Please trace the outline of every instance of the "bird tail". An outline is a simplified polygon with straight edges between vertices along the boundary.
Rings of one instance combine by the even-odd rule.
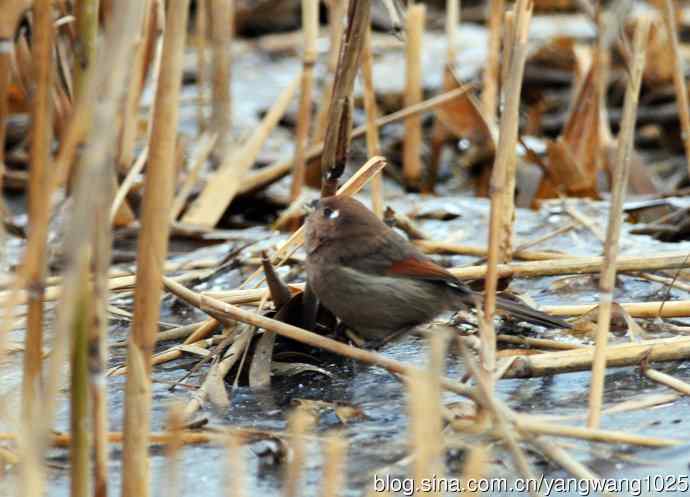
[[[496,302],[496,307],[500,310],[519,320],[548,328],[562,328],[569,329],[573,326],[562,319],[552,316],[523,304],[506,299],[497,297]]]

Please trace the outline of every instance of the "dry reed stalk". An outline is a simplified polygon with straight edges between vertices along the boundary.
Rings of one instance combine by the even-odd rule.
[[[79,95],[83,94],[87,81],[86,75],[93,67],[96,56],[98,29],[98,18],[99,0],[77,0],[75,3],[75,10],[77,37],[74,56],[76,61],[74,73],[74,94]]]
[[[415,240],[414,243],[425,252],[435,254],[447,254],[470,255],[484,257],[488,254],[488,250],[483,247],[464,245],[440,241],[424,240]],[[511,255],[512,257],[528,261],[537,261],[559,259],[572,259],[574,256],[565,253],[546,251],[514,250]]]
[[[304,36],[303,63],[301,78],[301,90],[296,131],[295,155],[293,161],[294,166],[290,196],[291,202],[295,202],[300,196],[305,178],[306,162],[305,156],[307,148],[311,122],[312,100],[312,90],[314,78],[314,68],[317,56],[316,42],[318,33],[318,0],[302,0],[302,28]],[[291,226],[296,229],[298,225],[295,219]]]
[[[636,113],[642,76],[644,69],[646,48],[649,35],[649,20],[645,17],[640,17],[636,28],[633,47],[633,59],[631,71],[626,90],[621,128],[618,137],[618,144],[612,189],[612,194],[604,253],[604,259],[601,270],[599,287],[600,293],[600,300],[595,350],[590,388],[588,426],[595,429],[599,426],[603,399],[604,381],[606,366],[606,352],[610,323],[616,274],[616,264],[618,255],[623,206],[630,170],[630,157],[634,146]]]
[[[477,384],[477,394],[481,403],[481,407],[492,415],[497,432],[506,444],[516,466],[522,477],[528,480],[534,480],[534,474],[524,452],[519,444],[512,425],[515,415],[502,401],[494,396],[494,378],[487,379],[480,367],[470,355],[469,351],[462,340],[458,340],[466,369],[474,378]],[[530,495],[535,496],[540,495],[535,489],[529,489]]]
[[[502,378],[521,378],[547,376],[576,371],[583,371],[591,368],[594,360],[594,348],[589,347],[578,349],[550,352],[526,356],[517,356]],[[682,360],[690,357],[690,338],[672,338],[670,339],[662,339],[648,340],[637,343],[629,343],[607,347],[605,358],[608,367],[637,366],[647,353],[651,362],[660,362]]]
[[[474,448],[470,451],[463,466],[462,481],[467,482],[471,480],[478,481],[486,476],[487,469],[486,467],[489,460],[491,452],[488,446],[483,445]],[[465,482],[462,494],[465,496],[473,497],[479,494],[475,491],[471,491]]]
[[[50,369],[42,402],[43,411],[40,421],[34,425],[37,448],[45,447],[49,438],[68,336],[72,334],[72,389],[70,414],[72,431],[71,450],[72,467],[71,488],[72,495],[83,496],[89,492],[89,454],[91,446],[89,439],[88,408],[90,389],[94,382],[103,390],[102,374],[97,376],[102,357],[95,358],[96,365],[91,364],[90,349],[102,337],[100,332],[105,324],[94,321],[104,317],[105,294],[101,291],[92,292],[89,282],[90,261],[93,256],[96,267],[96,284],[105,280],[109,262],[108,236],[99,235],[99,229],[109,233],[109,224],[105,223],[111,190],[110,158],[114,155],[115,129],[109,124],[116,110],[125,86],[128,54],[128,21],[136,21],[137,9],[125,3],[118,9],[106,38],[105,50],[110,54],[108,71],[104,70],[105,61],[92,72],[99,77],[85,76],[86,82],[82,89],[83,95],[93,95],[97,89],[102,92],[100,103],[93,112],[93,127],[75,177],[74,206],[67,226],[62,298],[58,307],[56,330],[51,357]],[[97,495],[104,495],[105,476],[103,439],[108,428],[97,423],[104,417],[103,396],[94,399],[101,404],[94,407],[94,426],[97,449],[95,466]],[[96,297],[104,299],[94,303]]]
[[[419,103],[422,99],[422,57],[424,28],[426,13],[426,8],[423,3],[409,6],[407,13],[406,23],[405,71],[406,81],[404,96],[404,105],[408,107]],[[405,134],[403,142],[403,177],[408,188],[419,189],[421,185],[423,170],[421,158],[422,137],[421,118],[416,115],[405,119]]]
[[[600,272],[604,257],[598,256],[592,257],[574,257],[570,259],[524,262],[497,265],[497,274],[498,278],[519,277],[532,277],[552,275],[575,274],[590,274]],[[688,268],[687,254],[670,253],[665,255],[643,257],[639,256],[620,256],[617,261],[617,272],[627,272],[632,271]],[[475,279],[484,277],[487,272],[487,265],[449,269],[455,276],[462,279]]]
[[[210,26],[212,53],[212,96],[213,102],[211,114],[212,129],[218,136],[215,152],[218,157],[227,152],[232,139],[231,71],[232,55],[231,49],[234,32],[234,20],[235,0],[209,0]]]
[[[534,447],[573,476],[581,480],[595,481],[601,479],[598,475],[592,472],[589,468],[572,457],[563,448],[549,440],[539,437],[531,437],[530,442]]]
[[[354,347],[302,329],[223,302],[195,292],[184,287],[170,278],[165,277],[163,281],[168,290],[181,299],[211,315],[222,322],[239,321],[274,332],[279,335],[365,363],[381,367],[396,374],[407,375],[417,369],[391,359],[374,352]],[[444,377],[440,380],[443,388],[461,395],[474,398],[474,389]]]
[[[569,438],[581,439],[596,442],[616,444],[624,444],[649,447],[666,447],[680,445],[684,442],[679,440],[666,439],[628,433],[619,431],[596,429],[576,426],[564,425],[535,420],[532,420],[525,416],[518,416],[516,426],[518,430],[534,435],[545,435]]]
[[[346,165],[351,137],[352,125],[352,94],[366,31],[369,25],[371,5],[370,0],[350,0],[348,8],[348,22],[343,35],[339,58],[334,78],[334,85],[328,115],[328,120],[323,153],[321,159],[321,197],[334,196],[338,187],[338,182],[344,171]]]
[[[171,221],[176,220],[183,209],[190,194],[199,177],[199,174],[216,142],[218,134],[212,133],[203,133],[199,139],[190,159],[189,166],[186,178],[175,197],[171,211]]]
[[[447,47],[447,58],[446,62],[448,67],[454,67],[457,56],[457,41],[456,36],[458,27],[460,24],[460,6],[461,0],[446,0],[446,9],[445,28]]]
[[[204,321],[202,325],[197,328],[191,335],[184,340],[184,344],[190,344],[196,342],[205,338],[209,336],[220,324],[218,321],[212,318],[207,319],[209,320]]]
[[[684,145],[685,152],[688,169],[688,175],[690,176],[690,109],[688,101],[688,91],[685,76],[684,64],[678,37],[678,24],[673,0],[662,0],[662,9],[664,22],[666,29],[672,55],[673,67],[673,75],[674,87],[676,95],[679,119],[681,126],[681,139]]]
[[[184,446],[184,441],[181,434],[184,432],[185,420],[183,411],[184,407],[181,403],[176,402],[168,409],[167,426],[167,431],[169,439],[165,449],[166,463],[164,489],[164,494],[168,497],[179,497],[181,494],[182,482],[180,476],[182,472],[180,467],[181,457],[180,453]]]
[[[378,113],[373,78],[373,55],[371,41],[371,28],[366,29],[364,45],[362,50],[361,73],[361,78],[363,89],[363,97],[366,116],[366,131],[367,153],[370,158],[381,154],[378,126],[376,124]],[[383,178],[381,173],[372,178],[371,185],[372,210],[379,218],[383,218],[384,202]]]
[[[483,73],[482,82],[481,105],[482,111],[488,122],[495,122],[497,117],[499,74],[502,25],[504,10],[504,0],[490,0],[488,27],[489,33],[487,62]]]
[[[494,372],[496,365],[495,352],[496,340],[493,320],[496,310],[496,292],[498,281],[498,264],[506,262],[507,257],[512,251],[512,227],[514,212],[514,193],[516,160],[515,153],[517,142],[520,96],[527,50],[527,38],[533,3],[529,0],[518,0],[516,20],[515,36],[513,41],[510,76],[506,86],[506,107],[501,119],[499,140],[491,177],[491,206],[485,293],[481,332],[480,362],[483,379],[489,388],[493,388]]]
[[[316,120],[316,125],[314,131],[313,142],[319,143],[324,141],[326,130],[328,126],[328,119],[331,100],[334,84],[334,78],[338,63],[343,33],[343,22],[347,7],[348,0],[326,0],[328,8],[329,38],[330,39],[327,65],[328,73],[324,86],[321,92],[320,105]]]
[[[376,119],[376,126],[380,127],[405,118],[411,115],[427,111],[461,96],[471,89],[474,85],[466,85],[427,100],[416,105]],[[278,161],[254,173],[244,180],[240,188],[239,193],[247,193],[272,183],[291,171],[292,165],[292,159]],[[323,153],[325,143],[321,142],[310,147],[306,156],[307,160],[314,159]],[[366,135],[367,124],[355,128],[352,132],[351,139]]]
[[[216,172],[208,178],[204,189],[182,218],[184,223],[208,227],[212,228],[217,224],[226,208],[232,201],[237,193],[242,182],[254,163],[263,145],[271,132],[285,113],[301,79],[297,77],[282,91],[260,124],[245,143],[233,153],[229,154],[223,161]],[[219,136],[216,146],[216,150],[228,145],[222,145],[224,138],[218,131]]]
[[[671,388],[684,395],[690,395],[690,384],[663,372],[650,368],[647,358],[644,358],[641,363],[641,370],[644,375],[651,380],[668,387]]]
[[[98,179],[106,182],[99,185],[93,185],[96,190],[104,193],[95,200],[98,204],[94,213],[94,226],[92,238],[93,291],[94,307],[92,313],[92,319],[87,336],[89,379],[89,386],[91,402],[91,424],[93,435],[93,497],[107,497],[109,445],[107,440],[108,424],[108,396],[105,378],[105,371],[108,353],[107,336],[108,319],[107,315],[108,289],[108,275],[110,267],[112,238],[111,226],[108,215],[112,190],[108,175],[100,175]]]
[[[555,340],[509,335],[497,335],[497,341],[518,345],[526,345],[532,348],[551,350],[572,350],[587,347],[582,345],[571,343],[562,342]]]
[[[216,432],[210,432],[204,433],[196,431],[183,431],[180,437],[185,444],[205,444],[211,442],[222,441],[224,435]],[[71,444],[72,438],[69,433],[51,433],[49,442],[52,447],[67,448]],[[168,432],[154,432],[149,434],[148,440],[148,444],[157,446],[166,445],[170,440],[170,436]],[[124,439],[124,432],[110,432],[107,434],[109,443],[122,443]],[[16,433],[4,433],[0,432],[0,441],[18,441],[19,438]]]
[[[208,0],[197,0],[196,7],[195,30],[196,66],[197,67],[196,78],[197,95],[203,101],[207,99],[206,95],[208,76],[207,43],[209,14],[208,9]],[[199,133],[205,132],[208,125],[204,109],[204,105],[197,105],[197,116]]]
[[[331,432],[323,439],[323,456],[325,461],[323,468],[323,487],[320,495],[323,497],[337,497],[340,493],[346,478],[345,466],[348,447],[348,442],[338,432]]]
[[[130,169],[133,160],[135,144],[137,137],[139,118],[139,104],[145,81],[148,66],[147,53],[151,46],[155,45],[155,50],[159,51],[162,42],[164,15],[164,11],[161,0],[142,0],[142,6],[144,10],[144,14],[134,32],[134,39],[135,51],[132,64],[133,67],[123,108],[122,128],[120,138],[120,148],[118,156],[118,169],[122,174]]]
[[[430,352],[429,369],[418,371],[407,377],[409,422],[409,439],[410,449],[414,455],[414,470],[413,477],[417,482],[436,476],[442,477],[443,467],[442,459],[444,451],[442,436],[441,391],[439,380],[444,374],[444,359],[446,348],[446,336],[442,333],[432,334],[430,341]]]
[[[310,432],[314,424],[314,417],[304,409],[297,408],[290,416],[288,422],[288,432],[290,436],[290,443],[291,457],[285,469],[283,492],[283,497],[296,497],[301,494],[300,489],[300,479],[303,466],[306,460],[305,436]]]
[[[77,278],[81,289],[73,296],[77,299],[72,303],[65,302],[64,305],[74,305],[74,316],[70,332],[72,337],[70,396],[70,428],[72,436],[72,442],[70,446],[70,495],[76,497],[87,497],[89,485],[89,451],[90,447],[88,418],[89,404],[88,375],[88,344],[87,337],[92,316],[92,307],[91,290],[88,278],[88,247],[79,247],[83,252],[80,256],[74,269],[78,272]],[[81,233],[87,245],[89,238],[88,234]],[[81,205],[75,206],[80,209],[87,206]]]
[[[23,410],[22,419],[29,424],[34,420],[34,402],[41,394],[42,349],[43,337],[43,292],[46,267],[46,245],[50,212],[50,201],[47,190],[50,172],[49,163],[51,159],[52,131],[52,119],[53,111],[51,101],[54,68],[52,55],[54,35],[52,2],[48,0],[38,0],[33,4],[34,24],[34,38],[32,46],[33,73],[35,78],[35,85],[31,118],[31,125],[29,203],[29,222],[30,228],[21,279],[28,291],[28,309],[23,376]]]
[[[230,433],[227,437],[226,445],[228,454],[227,461],[227,479],[225,482],[225,489],[233,489],[228,493],[232,497],[246,497],[246,484],[245,479],[247,474],[246,463],[242,451],[242,437],[237,433]]]
[[[134,183],[146,164],[148,159],[148,146],[146,146],[140,153],[135,162],[129,169],[125,178],[120,185],[114,198],[110,210],[109,220],[112,223],[115,219],[128,194]]]
[[[160,311],[159,300],[161,293],[161,273],[167,251],[170,213],[174,184],[173,173],[178,106],[183,64],[189,0],[171,0],[167,14],[161,73],[156,91],[153,129],[149,146],[150,154],[142,210],[142,230],[139,238],[133,324],[128,346],[128,366],[130,370],[126,386],[123,459],[123,472],[129,476],[123,480],[122,492],[124,497],[145,497],[149,495],[149,475],[147,445],[149,429],[151,356],[154,345]]]

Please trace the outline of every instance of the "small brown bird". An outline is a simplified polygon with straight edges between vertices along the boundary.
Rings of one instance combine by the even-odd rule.
[[[371,344],[380,344],[434,318],[442,312],[474,305],[480,295],[469,288],[448,271],[435,263],[402,236],[386,225],[361,203],[353,198],[336,196],[322,199],[315,203],[315,209],[306,219],[305,246],[307,252],[306,269],[309,286],[322,304],[339,318],[343,324]],[[522,304],[498,297],[497,308],[517,319],[548,328],[571,328],[568,323]]]

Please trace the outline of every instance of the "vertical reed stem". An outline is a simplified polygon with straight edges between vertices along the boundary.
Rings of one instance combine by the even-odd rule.
[[[678,37],[676,15],[673,0],[663,0],[663,16],[672,53],[674,86],[676,95],[678,111],[681,127],[681,136],[684,146],[688,170],[688,175],[690,178],[690,112],[688,100],[688,92],[685,77],[684,65]]]
[[[23,397],[24,407],[22,419],[30,424],[35,414],[33,405],[40,393],[41,383],[43,332],[43,300],[46,265],[46,243],[48,231],[50,203],[46,195],[48,183],[50,154],[52,139],[52,119],[53,111],[51,100],[54,67],[52,54],[54,34],[52,0],[37,0],[34,4],[34,42],[32,48],[32,55],[36,84],[33,100],[30,149],[31,165],[29,183],[29,217],[30,229],[25,258],[24,277],[28,291],[28,304],[27,327],[23,377]]]
[[[205,111],[205,98],[207,91],[208,71],[207,50],[208,12],[208,0],[197,0],[196,5],[195,34],[197,71],[196,78],[197,94],[201,102],[197,107],[197,114],[199,135],[207,129],[207,121]]]
[[[500,57],[500,48],[504,10],[504,0],[490,0],[490,7],[488,25],[489,34],[487,62],[483,74],[481,101],[481,105],[483,113],[489,123],[495,122],[497,117],[497,108],[499,75]]]
[[[406,85],[404,99],[404,106],[408,107],[419,103],[422,99],[422,57],[424,29],[426,8],[424,4],[417,4],[409,7],[406,19]],[[416,115],[405,118],[405,137],[403,143],[403,176],[407,187],[417,190],[421,187],[422,175],[421,147],[422,141],[421,116]]]
[[[215,152],[218,157],[222,154],[231,142],[231,128],[232,124],[231,103],[231,76],[230,72],[232,59],[231,46],[233,36],[234,10],[234,0],[210,0],[210,29],[212,49],[212,96],[213,104],[211,114],[213,129],[218,135]]]
[[[348,9],[348,22],[342,40],[342,45],[334,82],[334,86],[328,116],[328,124],[321,161],[322,182],[321,197],[333,196],[337,190],[338,182],[344,171],[346,165],[349,148],[352,123],[351,109],[352,103],[352,93],[366,30],[369,24],[371,5],[370,0],[351,0]]]
[[[512,51],[510,77],[507,82],[506,95],[506,107],[501,119],[499,141],[491,178],[491,203],[489,243],[485,289],[484,312],[484,325],[480,327],[482,342],[480,352],[482,373],[488,386],[492,389],[494,382],[493,374],[495,367],[495,334],[493,320],[495,312],[497,281],[498,277],[497,265],[505,259],[505,249],[510,246],[509,240],[512,236],[513,201],[515,168],[520,96],[527,50],[527,39],[532,10],[532,0],[518,0],[517,9],[515,34]]]
[[[317,55],[316,46],[318,31],[318,0],[302,0],[302,21],[304,37],[303,67],[301,77],[301,94],[299,106],[296,136],[295,157],[293,162],[294,166],[291,190],[291,201],[296,201],[301,192],[305,176],[305,158],[311,122],[312,90],[314,75],[314,67]]]
[[[366,114],[366,131],[367,153],[370,158],[381,154],[378,126],[376,124],[378,113],[376,98],[373,80],[373,56],[371,42],[371,27],[366,32],[366,36],[362,53],[361,75],[364,94],[364,106]],[[371,181],[372,210],[379,218],[383,219],[384,203],[383,178],[381,173],[374,176]]]
[[[128,374],[126,388],[123,457],[123,474],[128,475],[123,480],[122,492],[124,497],[145,497],[149,495],[148,440],[150,428],[150,388],[151,356],[154,348],[160,312],[159,301],[161,293],[162,271],[167,252],[169,228],[170,210],[174,188],[174,162],[178,104],[182,74],[189,0],[171,0],[167,14],[163,52],[163,63],[156,93],[154,119],[149,151],[149,159],[142,210],[142,227],[138,245],[137,271],[134,307],[134,318],[128,346]]]
[[[621,126],[618,138],[618,144],[612,189],[612,194],[602,268],[600,276],[600,301],[598,317],[595,349],[592,367],[592,376],[589,399],[588,427],[598,429],[600,422],[606,364],[606,352],[611,315],[613,295],[615,284],[616,268],[622,219],[622,209],[630,171],[630,157],[633,150],[635,125],[640,86],[645,63],[645,55],[649,32],[649,20],[645,17],[640,17],[636,28],[633,47],[633,60],[630,77],[626,89]]]
[[[83,94],[88,72],[92,69],[96,56],[98,29],[98,22],[99,0],[77,0],[75,6],[75,11],[77,34],[77,40],[75,51],[74,94],[78,96]]]

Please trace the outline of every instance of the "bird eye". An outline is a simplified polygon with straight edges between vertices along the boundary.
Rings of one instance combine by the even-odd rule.
[[[326,207],[323,211],[324,217],[331,220],[336,219],[339,215],[339,210],[335,209],[336,210]]]

